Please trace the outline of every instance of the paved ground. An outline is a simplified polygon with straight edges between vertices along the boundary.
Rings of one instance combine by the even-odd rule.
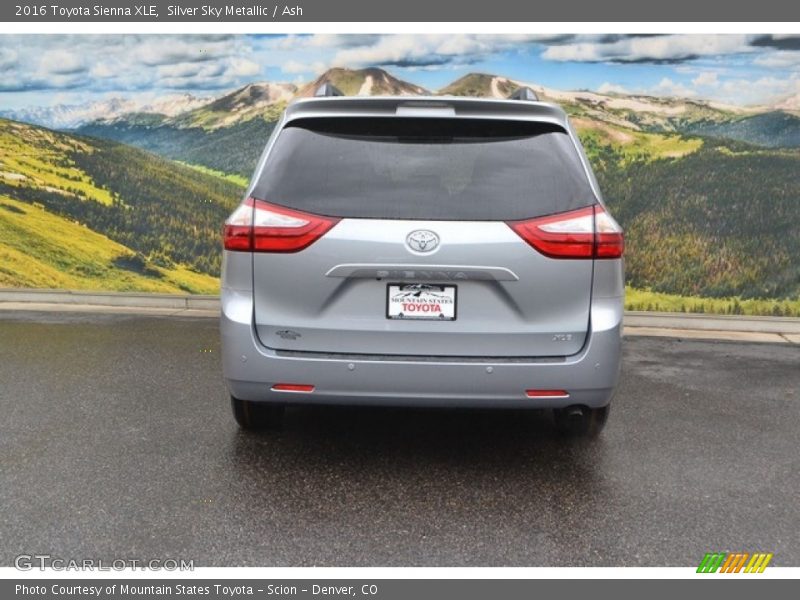
[[[599,440],[575,443],[555,437],[547,413],[309,408],[290,410],[283,433],[259,436],[240,433],[232,420],[220,373],[217,321],[140,316],[25,313],[0,313],[0,565],[10,565],[17,553],[47,553],[66,558],[194,558],[198,566],[335,566],[585,565],[676,566],[696,564],[707,550],[772,551],[775,565],[800,566],[800,502],[800,348],[791,344],[754,344],[640,337],[626,339],[624,374],[608,426]]]

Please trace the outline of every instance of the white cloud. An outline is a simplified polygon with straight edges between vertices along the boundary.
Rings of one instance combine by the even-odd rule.
[[[697,86],[706,87],[717,87],[719,84],[718,73],[713,71],[704,71],[692,80],[692,83]]]
[[[754,63],[759,66],[770,68],[776,68],[780,69],[787,68],[795,68],[800,67],[800,51],[778,51],[760,56],[754,59]]]
[[[344,48],[371,45],[379,41],[383,36],[375,34],[323,34],[303,35],[291,34],[286,36],[273,39],[266,42],[271,48],[279,50],[299,50],[311,48]]]
[[[755,103],[774,104],[796,94],[800,94],[800,75],[796,74],[788,78],[769,76],[761,77],[755,80],[739,78],[732,78],[725,81],[720,87],[720,95],[738,104],[751,104]]]
[[[267,42],[268,47],[277,54],[291,53],[291,56],[277,63],[285,73],[299,73],[305,64],[309,66],[306,71],[317,71],[334,66],[344,66],[356,68],[368,66],[396,66],[409,69],[432,69],[470,64],[505,51],[518,49],[527,44],[538,43],[559,42],[575,36],[545,35],[419,34],[374,35],[370,34],[317,34],[305,36],[292,35]]]
[[[181,78],[194,77],[200,75],[204,67],[201,63],[181,62],[174,64],[167,64],[158,66],[156,72],[160,78]]]
[[[292,60],[290,60],[282,65],[283,72],[291,74],[299,74],[311,72],[323,72],[326,68],[326,64],[322,62],[308,63]]]
[[[78,35],[26,36],[6,35],[2,37],[0,51],[0,90],[20,93],[38,90],[74,89],[79,86],[94,94],[127,93],[163,88],[206,89],[227,89],[261,74],[261,65],[254,54],[255,41],[247,36],[213,35]]]
[[[692,97],[697,95],[697,93],[694,89],[690,88],[667,77],[665,77],[652,89],[656,94],[661,95],[683,97]]]
[[[38,72],[41,76],[52,75],[72,75],[80,73],[87,70],[83,58],[76,53],[63,50],[53,50],[42,53],[39,60]]]
[[[205,62],[230,56],[236,54],[236,43],[234,38],[224,37],[218,39],[205,37],[198,38],[187,36],[143,36],[132,55],[141,63],[148,66],[155,66],[166,65],[183,62]]]
[[[355,68],[379,65],[415,81],[412,71],[502,69],[504,75],[523,79],[537,76],[529,72],[540,62],[529,57],[542,48],[544,60],[606,62],[665,62],[668,66],[641,65],[644,83],[638,85],[632,76],[619,77],[625,86],[615,82],[620,69],[635,69],[624,66],[596,67],[604,82],[597,90],[603,92],[709,97],[726,102],[761,102],[798,93],[793,73],[800,73],[800,51],[754,43],[755,36],[733,35],[665,35],[646,37],[587,35],[495,35],[465,34],[377,35],[373,34],[262,36],[222,35],[91,35],[3,36],[0,47],[0,84],[4,102],[22,103],[23,94],[39,94],[43,102],[50,102],[53,94],[62,91],[94,97],[105,94],[127,96],[155,90],[227,90],[281,72],[294,81],[305,81],[332,66]],[[558,78],[561,83],[569,74],[566,66]]]
[[[15,50],[8,48],[0,48],[0,72],[6,71],[14,67],[17,63],[18,54]]]
[[[619,39],[608,43],[602,41],[570,43],[548,47],[542,55],[545,59],[557,61],[602,62],[672,62],[688,60],[700,57],[736,53],[746,53],[756,51],[749,44],[750,37],[745,35],[702,35],[682,34],[680,35],[662,35],[650,37],[632,37]]]
[[[258,75],[261,71],[261,66],[256,62],[245,58],[233,57],[228,62],[228,67],[225,74],[231,77],[248,77]]]
[[[609,82],[605,82],[598,87],[597,91],[602,94],[614,93],[623,94],[630,94],[631,92],[626,88],[620,85],[614,84]]]
[[[407,66],[433,64],[444,61],[453,62],[463,61],[467,57],[488,52],[491,45],[477,36],[438,35],[409,35],[384,36],[376,43],[372,45],[340,49],[334,56],[330,64],[359,66],[374,65],[392,65]]]
[[[696,88],[668,77],[662,78],[657,84],[647,87],[627,88],[608,82],[604,83],[596,89],[601,93],[617,93],[692,98],[700,98],[727,104],[744,106],[749,105],[778,105],[784,103],[794,111],[800,104],[800,74],[794,74],[786,78],[768,76],[755,79],[747,79],[740,77],[723,78],[715,72],[702,72],[691,82]]]
[[[698,94],[695,90],[679,82],[677,82],[667,77],[663,77],[657,84],[645,87],[630,88],[609,82],[605,82],[598,87],[596,91],[602,94],[614,93],[630,95],[665,96],[688,97],[693,97]]]
[[[100,79],[111,78],[117,76],[117,72],[107,63],[97,63],[91,67],[89,72],[90,76],[96,78]]]
[[[316,34],[306,38],[310,47],[325,48],[334,47],[347,48],[372,45],[378,42],[384,36],[371,34]]]

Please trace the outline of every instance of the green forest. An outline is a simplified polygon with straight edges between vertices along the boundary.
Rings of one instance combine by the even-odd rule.
[[[237,174],[249,178],[253,173],[256,163],[275,124],[256,117],[227,127],[210,130],[199,127],[181,127],[171,124],[146,125],[135,119],[131,122],[109,123],[91,123],[80,128],[79,134],[110,139],[140,148],[177,161],[205,166],[223,173]]]
[[[589,147],[603,193],[615,216],[626,230],[626,274],[629,285],[659,292],[690,296],[758,298],[797,298],[800,292],[800,228],[796,223],[800,210],[800,151],[763,149],[739,143],[705,138],[701,148],[679,158],[637,159],[629,160],[614,146]]]

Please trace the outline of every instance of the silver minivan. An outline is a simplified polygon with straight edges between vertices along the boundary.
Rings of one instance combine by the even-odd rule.
[[[337,404],[554,409],[556,427],[567,433],[592,435],[602,430],[619,375],[623,308],[623,232],[607,210],[584,152],[561,107],[537,101],[529,89],[506,100],[442,97],[343,97],[327,85],[319,96],[291,102],[267,143],[243,201],[225,222],[221,302],[221,326],[224,374],[237,423],[246,430],[277,427],[287,404]]]

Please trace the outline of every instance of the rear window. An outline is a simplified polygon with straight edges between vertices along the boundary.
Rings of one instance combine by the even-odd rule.
[[[531,122],[467,119],[407,118],[317,118],[292,121],[280,134],[251,195],[269,202],[308,212],[335,217],[432,220],[518,220],[589,206],[596,201],[577,153],[566,131],[555,125]]]

